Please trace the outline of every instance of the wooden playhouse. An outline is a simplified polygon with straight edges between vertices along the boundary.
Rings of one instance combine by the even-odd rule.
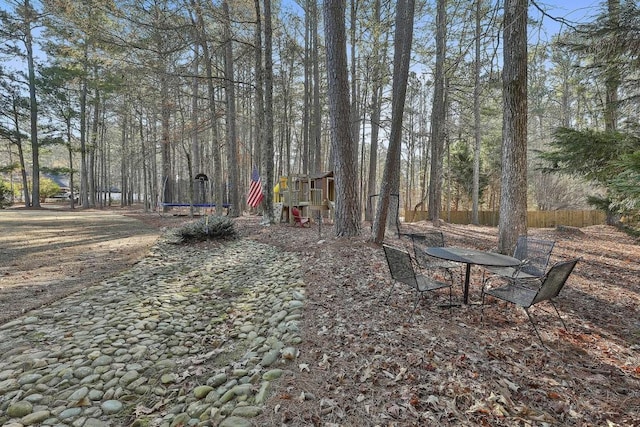
[[[335,188],[334,173],[332,171],[309,175],[299,174],[280,177],[278,184],[274,187],[274,202],[280,204],[282,208],[281,221],[292,223],[293,219],[291,212],[292,208],[297,207],[300,211],[302,216],[316,220],[323,219],[333,220],[333,216],[335,204]]]

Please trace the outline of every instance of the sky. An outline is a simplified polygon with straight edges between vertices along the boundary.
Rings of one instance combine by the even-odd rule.
[[[553,19],[551,17],[576,23],[591,21],[600,11],[605,0],[530,0],[529,17],[538,20],[542,17],[542,27],[538,30],[529,26],[529,41],[534,43],[536,38],[540,40],[548,40],[563,31],[569,28]],[[299,0],[282,0],[283,9],[300,13],[302,10],[298,4]],[[0,0],[0,9],[7,10],[11,9],[11,2],[6,0]],[[543,9],[548,16],[543,17],[541,12],[535,6],[533,2]],[[3,64],[10,67],[14,61],[8,61]],[[19,69],[23,65],[17,64]],[[492,0],[502,2],[505,0]]]
[[[537,9],[533,2],[545,11],[548,16],[543,17],[543,28],[533,36],[538,36],[542,39],[548,40],[563,30],[567,30],[567,26],[560,23],[550,17],[556,18],[574,23],[582,23],[590,21],[598,14],[606,0],[530,0],[529,14],[530,18],[535,19],[542,17],[542,13]],[[298,5],[299,0],[282,0],[283,9],[299,14],[302,14],[302,8]],[[497,2],[501,3],[505,0],[491,0]],[[530,36],[534,29],[530,28]]]
[[[604,0],[535,0],[535,3],[543,9],[549,16],[576,23],[587,22],[592,20],[601,11]],[[566,25],[563,25],[547,16],[543,17],[543,32],[549,37],[555,36],[561,31],[567,29]],[[529,9],[530,17],[535,18],[540,17],[541,13],[532,3]]]

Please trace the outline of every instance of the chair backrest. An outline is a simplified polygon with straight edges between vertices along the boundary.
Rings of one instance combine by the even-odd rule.
[[[387,262],[392,278],[397,281],[408,285],[417,289],[418,285],[416,275],[410,255],[407,251],[391,246],[383,244],[383,246]]]
[[[410,235],[412,242],[415,257],[421,268],[428,268],[435,262],[435,258],[428,256],[425,252],[426,247],[444,247],[445,245],[443,233],[438,231],[431,231],[428,232]]]
[[[537,239],[530,238],[526,236],[520,236],[517,241],[516,247],[514,251],[514,258],[527,262],[521,266],[520,271],[534,276],[541,277],[544,275],[548,265],[551,253],[555,243],[554,241]]]
[[[531,303],[533,305],[539,302],[554,298],[559,294],[573,270],[579,259],[575,259],[569,261],[559,262],[553,265],[546,274],[540,287],[536,295]]]
[[[416,242],[427,247],[445,247],[445,242],[443,233],[439,231],[428,231],[428,232],[417,234],[412,235],[412,239]]]

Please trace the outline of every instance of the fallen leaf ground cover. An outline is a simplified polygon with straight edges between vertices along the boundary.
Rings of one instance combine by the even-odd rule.
[[[565,331],[555,313],[532,308],[546,348],[538,341],[523,310],[490,300],[481,322],[481,306],[473,304],[443,310],[437,304],[446,301],[446,290],[433,300],[426,298],[408,323],[415,296],[409,288],[396,287],[388,302],[384,302],[392,284],[382,249],[367,241],[366,230],[362,238],[334,239],[330,227],[302,229],[283,224],[263,228],[246,220],[238,222],[245,236],[278,246],[284,251],[295,251],[302,257],[308,290],[300,358],[290,365],[257,425],[318,426],[473,426],[556,425],[579,426],[640,426],[640,321],[637,314],[640,300],[640,250],[637,240],[609,226],[594,226],[579,230],[531,229],[528,235],[557,241],[550,262],[576,257],[581,259],[556,303],[569,329]],[[494,250],[498,241],[496,228],[445,224],[440,227],[449,245]],[[482,268],[472,267],[471,302],[479,303]],[[403,225],[404,230],[420,231],[432,228],[430,222]],[[462,300],[461,275],[454,287],[454,299]],[[390,236],[388,243],[409,247],[410,243]]]

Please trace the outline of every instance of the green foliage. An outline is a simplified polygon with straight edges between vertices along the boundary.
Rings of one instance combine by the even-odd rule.
[[[60,193],[61,189],[52,179],[42,177],[40,180],[40,197],[42,202],[46,198],[52,197]]]
[[[13,196],[11,191],[9,187],[4,181],[0,180],[0,209],[5,209],[12,205]]]
[[[611,192],[614,196],[613,206],[624,212],[635,210],[640,210],[640,149],[636,152],[622,156],[620,160],[615,163],[620,172],[611,178],[608,183]]]
[[[559,128],[554,133],[554,137],[549,151],[540,153],[540,157],[547,164],[541,169],[545,172],[558,172],[580,176],[589,180],[604,183],[620,170],[616,162],[624,155],[631,152],[636,148],[640,148],[640,141],[631,135],[618,132],[601,132],[593,130],[580,131],[568,128]]]
[[[41,173],[57,175],[69,175],[73,172],[70,168],[66,167],[50,167],[42,166],[40,169]]]
[[[238,234],[235,228],[235,224],[229,217],[216,216],[210,215],[184,225],[177,230],[177,234],[181,238],[183,242],[188,242],[210,240],[231,240],[237,238]]]
[[[473,191],[473,181],[474,155],[469,145],[464,142],[457,142],[451,147],[450,165],[451,177],[458,193],[471,200]],[[482,166],[479,180],[479,196],[481,197],[484,190],[488,184],[488,178],[486,173],[482,173]]]
[[[545,172],[555,172],[575,175],[604,186],[608,191],[607,199],[597,198],[590,198],[589,202],[597,208],[609,213],[619,213],[624,214],[632,210],[640,208],[640,138],[629,133],[613,132],[600,132],[592,130],[581,131],[565,128],[559,128],[554,134],[554,139],[551,145],[551,150],[538,154],[545,164],[541,169]]]
[[[0,165],[0,173],[8,173],[20,170],[20,164],[17,162],[12,163],[14,164]]]

